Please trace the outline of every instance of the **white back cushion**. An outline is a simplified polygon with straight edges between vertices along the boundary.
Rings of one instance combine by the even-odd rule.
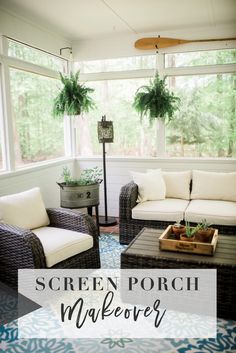
[[[190,199],[190,189],[191,175],[192,175],[191,171],[171,172],[164,172],[163,170],[163,176],[166,186],[166,197],[171,198],[176,198],[188,200]]]
[[[166,197],[169,198],[177,198],[187,200],[191,199],[190,198],[190,186],[191,178],[192,174],[190,170],[188,171],[172,172],[168,172],[162,171],[162,174],[165,182],[166,188]],[[147,172],[155,171],[156,170],[150,169],[148,169]]]
[[[26,191],[19,193],[6,196],[0,197],[0,219],[2,223],[6,223],[11,225],[20,227],[28,229],[32,229],[49,225],[49,220],[42,197],[40,191],[41,190],[37,187]]]
[[[192,181],[192,188],[191,199],[200,199],[217,200],[232,201],[236,201],[236,173],[226,173],[210,172],[195,170],[191,173],[193,174]]]
[[[157,171],[148,173],[131,172],[134,181],[138,186],[138,190],[139,194],[137,202],[142,202],[150,200],[160,200],[165,199],[166,189],[164,180],[161,171]]]

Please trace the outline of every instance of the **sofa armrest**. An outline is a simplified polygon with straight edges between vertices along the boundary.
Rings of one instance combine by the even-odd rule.
[[[17,270],[27,268],[45,268],[46,266],[45,257],[42,245],[38,237],[33,233],[30,230],[24,229],[6,224],[0,224],[0,280],[5,281],[12,285],[16,286],[17,280]]]
[[[98,231],[96,226],[91,216],[82,213],[78,211],[73,210],[64,208],[48,208],[47,211],[50,221],[50,226],[58,228],[66,229],[80,232],[84,233],[89,234],[94,237],[94,242],[98,242]]]
[[[132,181],[121,188],[119,200],[119,209],[120,219],[124,219],[128,220],[132,218],[132,208],[137,204],[138,192],[138,186]]]

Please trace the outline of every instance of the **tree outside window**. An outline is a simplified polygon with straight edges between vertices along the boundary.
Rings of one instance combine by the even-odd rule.
[[[15,153],[16,165],[19,166],[35,162],[43,161],[64,156],[64,140],[63,121],[54,119],[52,115],[53,100],[57,93],[60,83],[58,80],[15,69],[10,69],[11,91],[13,119]]]

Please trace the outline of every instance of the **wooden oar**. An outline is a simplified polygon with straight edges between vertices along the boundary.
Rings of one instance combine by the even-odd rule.
[[[171,38],[159,37],[148,37],[146,38],[142,38],[136,41],[134,46],[138,49],[145,50],[164,48],[183,44],[197,42],[209,42],[218,41],[235,40],[236,38],[230,38],[212,39],[192,40],[175,39]]]

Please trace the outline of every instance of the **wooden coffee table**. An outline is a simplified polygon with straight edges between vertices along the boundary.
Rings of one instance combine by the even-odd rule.
[[[134,268],[138,269],[147,268],[161,268],[165,269],[174,268],[186,269],[197,268],[212,268],[217,269],[217,316],[227,319],[232,319],[236,320],[236,235],[234,236],[219,235],[219,239],[214,256],[207,256],[168,251],[161,251],[159,248],[159,236],[162,234],[163,230],[144,228],[133,240],[125,250],[121,254],[121,268],[125,269],[126,268],[130,269]]]

